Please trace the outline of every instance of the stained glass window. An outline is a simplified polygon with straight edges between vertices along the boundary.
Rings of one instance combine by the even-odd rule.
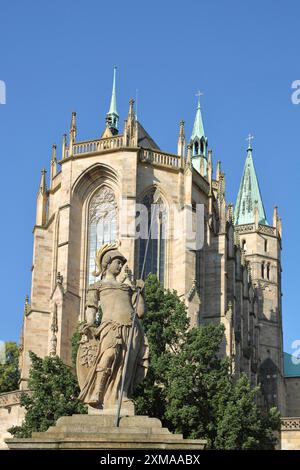
[[[144,279],[149,273],[156,274],[161,283],[164,284],[165,276],[166,248],[166,233],[167,211],[164,202],[160,197],[154,205],[153,197],[155,191],[154,189],[146,195],[142,202],[146,206],[148,213],[148,227],[147,234],[149,231],[151,225],[151,231],[149,241],[148,249],[146,254],[147,239],[140,239],[139,262],[139,273],[141,276],[144,259],[146,253]]]
[[[117,213],[118,215],[116,199],[114,192],[109,188],[105,186],[101,186],[93,196],[89,204],[88,227],[88,283],[91,284],[95,282],[95,278],[92,273],[96,270],[95,257],[96,251],[105,243],[109,243],[114,242],[117,238]]]

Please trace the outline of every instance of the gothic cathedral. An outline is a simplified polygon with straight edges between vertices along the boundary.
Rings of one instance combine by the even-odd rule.
[[[59,156],[55,144],[52,148],[49,185],[46,180],[46,170],[42,171],[38,192],[34,237],[31,292],[25,303],[24,322],[21,338],[21,390],[26,389],[30,364],[28,352],[33,351],[41,357],[58,354],[66,363],[71,365],[71,338],[79,322],[84,320],[87,286],[94,282],[95,252],[103,243],[119,240],[128,262],[126,268],[129,276],[139,277],[145,253],[145,240],[135,236],[135,225],[121,223],[121,206],[126,200],[127,210],[134,221],[137,205],[142,203],[149,211],[154,202],[154,193],[158,194],[160,207],[155,223],[157,238],[151,239],[145,262],[146,273],[155,273],[166,288],[175,290],[186,304],[192,325],[200,325],[207,322],[223,323],[226,330],[222,353],[232,357],[235,374],[247,373],[253,385],[262,384],[261,405],[265,407],[276,405],[284,416],[289,407],[283,368],[281,265],[281,247],[282,241],[281,220],[275,207],[272,220],[267,219],[253,159],[250,136],[245,158],[245,164],[235,207],[225,201],[225,177],[219,160],[215,166],[204,128],[199,97],[191,138],[186,142],[184,122],[180,123],[177,155],[162,151],[136,118],[134,101],[130,99],[128,115],[121,131],[116,98],[116,69],[114,69],[112,96],[102,135],[93,140],[77,141],[76,113],[72,113],[69,135],[64,134]],[[203,242],[201,248],[190,245],[190,225],[196,230],[202,231]],[[181,229],[176,231],[175,214],[172,209],[175,205],[183,220]],[[197,219],[197,206],[203,207],[201,221]],[[291,413],[300,416],[300,407]]]

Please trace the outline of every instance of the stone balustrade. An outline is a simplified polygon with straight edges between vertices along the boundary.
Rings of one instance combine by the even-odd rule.
[[[112,137],[97,140],[80,142],[73,144],[73,155],[76,156],[83,154],[99,151],[107,150],[112,149],[119,148],[123,146],[123,136],[120,135]],[[70,152],[69,148],[66,152]]]
[[[289,417],[287,418],[282,418],[281,421],[281,430],[299,430],[300,432],[300,417]]]
[[[255,224],[253,223],[251,224],[247,224],[239,225],[235,226],[235,231],[241,234],[244,233],[255,232]],[[266,234],[276,236],[276,229],[277,228],[266,225],[260,224],[258,226],[258,232]]]
[[[176,155],[165,153],[155,151],[147,149],[141,149],[140,152],[140,161],[158,165],[179,168],[180,166],[180,157]]]
[[[124,146],[124,137],[121,135],[111,137],[102,139],[73,143],[72,152],[68,146],[65,150],[65,159],[71,156],[77,157],[91,153],[104,151],[112,149],[117,149]],[[171,154],[148,149],[140,148],[140,162],[147,162],[155,165],[167,167],[180,168],[181,164],[181,158],[175,154]]]
[[[253,224],[246,224],[242,225],[239,225],[235,226],[235,231],[239,233],[252,232],[256,231],[255,230],[255,225]]]
[[[269,226],[265,225],[259,224],[259,231],[262,233],[269,234],[267,235],[272,235],[276,236],[276,228],[274,227]]]

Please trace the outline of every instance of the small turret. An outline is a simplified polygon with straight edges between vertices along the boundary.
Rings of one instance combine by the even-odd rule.
[[[276,231],[279,235],[281,239],[282,236],[282,223],[281,219],[278,214],[278,207],[276,206],[274,207],[273,216],[273,227],[277,228],[276,229]]]
[[[36,224],[36,225],[43,226],[45,223],[47,219],[47,196],[46,175],[46,171],[44,168],[41,173],[41,177],[39,187],[37,198]]]
[[[136,117],[134,109],[134,100],[132,97],[129,102],[129,109],[127,119],[125,120],[124,127],[124,140],[125,146],[134,147],[136,147],[138,143],[138,131]]]
[[[71,118],[71,122],[69,134],[69,156],[72,156],[73,154],[73,146],[76,141],[76,135],[77,131],[76,122],[76,112],[72,112]]]
[[[218,160],[217,163],[216,176],[216,180],[219,181],[221,173],[221,161]]]
[[[66,158],[66,154],[67,142],[67,135],[65,134],[63,134],[62,145],[62,159]]]
[[[186,160],[187,166],[191,166],[192,162],[192,145],[190,142],[187,146],[187,158]]]
[[[52,147],[52,151],[50,167],[50,185],[52,188],[52,183],[53,179],[56,175],[57,171],[57,162],[56,151],[57,147],[56,144],[53,144]]]
[[[182,121],[180,121],[180,127],[178,141],[178,156],[179,156],[183,159],[185,156],[185,147],[186,143],[185,138],[185,133],[184,129],[185,123],[182,119]]]

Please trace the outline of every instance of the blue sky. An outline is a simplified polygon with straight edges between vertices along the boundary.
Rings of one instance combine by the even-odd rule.
[[[18,340],[21,325],[24,299],[30,288],[32,253],[32,230],[35,220],[36,196],[41,169],[49,166],[52,143],[57,143],[60,151],[62,134],[68,130],[71,111],[77,111],[78,139],[98,138],[102,131],[109,104],[113,64],[118,66],[118,109],[122,123],[127,112],[129,98],[139,90],[138,118],[163,150],[176,152],[179,120],[185,119],[187,137],[191,133],[196,105],[195,94],[199,88],[203,93],[202,102],[204,125],[215,162],[220,159],[226,175],[227,200],[235,202],[246,153],[246,137],[250,131],[254,135],[253,154],[266,210],[270,222],[274,205],[278,205],[283,222],[283,310],[285,349],[291,353],[291,342],[300,338],[300,325],[298,301],[300,254],[299,247],[299,192],[297,178],[299,171],[300,106],[291,103],[292,81],[300,79],[299,58],[300,31],[299,27],[300,3],[296,1],[220,0],[176,1],[84,1],[54,0],[50,2],[10,0],[2,0],[0,8],[0,79],[6,82],[7,100],[5,105],[0,105],[1,217],[0,245],[3,251],[0,269],[1,290],[0,340]]]

